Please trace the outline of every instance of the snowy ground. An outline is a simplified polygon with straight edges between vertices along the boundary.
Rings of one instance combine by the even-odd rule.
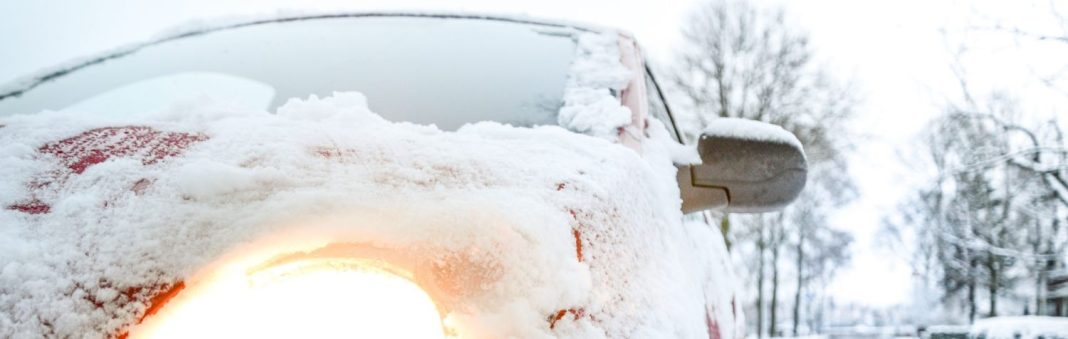
[[[978,320],[971,328],[970,335],[975,336],[981,336],[990,339],[1012,338],[1017,339],[1046,338],[1044,339],[1068,338],[1068,318],[1061,317],[1035,316],[1015,316],[1011,317],[997,317]]]

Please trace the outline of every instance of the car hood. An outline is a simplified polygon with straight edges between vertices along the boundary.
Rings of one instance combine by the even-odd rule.
[[[365,100],[357,93],[339,93],[324,99],[293,100],[274,114],[241,110],[209,103],[182,105],[141,120],[105,121],[59,112],[10,117],[1,122],[0,214],[0,336],[115,336],[124,333],[163,301],[160,296],[181,286],[193,285],[218,261],[237,255],[258,255],[264,260],[287,253],[306,253],[338,246],[369,248],[411,265],[437,300],[452,331],[463,337],[562,337],[707,336],[709,321],[732,315],[733,305],[723,304],[718,311],[706,309],[707,299],[725,303],[730,299],[729,272],[718,232],[705,227],[683,227],[672,163],[654,147],[645,147],[645,156],[618,144],[554,127],[518,128],[492,123],[471,124],[451,133],[427,126],[388,122],[367,110]]]

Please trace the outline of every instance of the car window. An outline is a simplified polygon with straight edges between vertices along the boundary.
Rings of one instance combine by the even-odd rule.
[[[203,100],[205,96],[213,100],[225,102],[232,107],[236,107],[266,110],[276,96],[274,87],[252,80],[219,73],[205,72],[181,72],[138,81],[112,89],[85,99],[61,110],[87,113],[115,118],[133,116],[163,109],[167,104],[180,102],[184,100]]]
[[[471,121],[497,121],[522,126],[555,124],[575,46],[567,30],[537,24],[458,18],[413,17],[342,17],[263,23],[198,34],[146,46],[129,54],[105,60],[47,81],[20,95],[0,100],[0,114],[36,113],[45,110],[76,110],[90,114],[120,116],[158,110],[185,99],[208,98],[271,111],[291,97],[329,96],[336,91],[359,91],[366,95],[370,109],[388,120],[432,124],[449,131]]]

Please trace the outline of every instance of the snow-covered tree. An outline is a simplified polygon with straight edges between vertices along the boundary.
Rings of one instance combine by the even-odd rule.
[[[1068,97],[1061,89],[1068,79],[1062,72],[1039,74],[1031,81],[1035,86],[980,86],[981,81],[968,71],[970,67],[987,67],[968,63],[969,57],[983,50],[969,46],[978,42],[966,39],[961,41],[950,69],[958,81],[960,92],[943,104],[945,113],[933,121],[916,148],[921,158],[934,171],[934,178],[926,185],[917,188],[888,224],[895,231],[912,234],[914,271],[926,288],[936,287],[948,312],[970,322],[981,316],[1046,312],[1044,296],[1048,271],[1063,267],[1068,238],[1064,228],[1068,206],[1068,146],[1064,138],[1065,126],[1057,120],[1068,112]],[[1049,44],[1063,45],[1062,52],[1068,57],[1068,23],[1054,6],[1048,11],[1063,30],[1059,32],[1036,32],[1010,22],[985,23],[985,16],[974,27],[986,38],[1005,38],[1019,49]],[[1027,100],[1042,102],[1042,110],[1053,109],[1053,116],[1039,112]],[[1026,286],[1033,286],[1031,296],[1019,294]],[[1002,301],[1009,301],[1022,306],[1008,309]],[[1019,65],[1026,65],[1028,60],[1020,60]],[[1046,52],[1059,50],[1044,47]]]

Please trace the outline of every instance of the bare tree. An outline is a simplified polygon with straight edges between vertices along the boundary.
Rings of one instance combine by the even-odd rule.
[[[812,281],[829,281],[838,268],[844,265],[849,257],[849,246],[852,241],[852,236],[845,232],[821,226],[826,221],[826,216],[820,215],[824,210],[810,206],[798,206],[797,210],[798,216],[795,220],[797,229],[796,236],[790,244],[794,250],[796,282],[792,315],[793,320],[792,335],[799,336],[799,325],[805,321],[802,317],[803,305],[809,303],[801,299]],[[807,200],[799,203],[808,204],[818,204],[819,202],[811,200]]]
[[[908,229],[915,241],[914,270],[927,286],[940,285],[942,303],[970,321],[981,315],[980,306],[986,304],[985,316],[1025,312],[1039,314],[1047,312],[1044,296],[1048,271],[1063,267],[1068,237],[1063,225],[1068,209],[1068,147],[1063,136],[1065,127],[1057,119],[1064,116],[1068,95],[1063,89],[1068,79],[1068,66],[1046,73],[1032,73],[1036,68],[1027,59],[1028,53],[1021,53],[1016,64],[1001,61],[996,67],[1019,67],[1035,75],[1031,86],[999,87],[995,85],[980,89],[976,75],[969,73],[969,67],[990,67],[969,64],[970,57],[984,53],[975,46],[990,39],[1007,39],[1018,52],[1024,52],[1027,46],[1063,46],[1059,49],[1042,48],[1043,53],[1060,50],[1068,57],[1068,21],[1054,2],[1033,2],[1034,7],[1052,20],[1053,25],[1034,25],[1030,22],[1011,22],[979,15],[967,32],[979,34],[984,40],[955,41],[954,59],[949,68],[959,83],[959,93],[943,105],[945,114],[933,121],[920,144],[927,162],[938,175],[929,184],[919,187],[903,205],[898,216],[886,222],[893,233]],[[1033,281],[1034,298],[1022,299],[1023,308],[1007,310],[1004,301],[1014,302],[1009,293],[1022,281]],[[1043,103],[1043,110],[1058,110],[1048,121],[1027,102],[1036,100]],[[1034,27],[1054,27],[1053,32],[1034,31]]]
[[[1030,263],[1044,262],[1061,255],[1041,252],[1041,244],[1027,243],[1028,239],[1044,238],[1037,235],[1056,233],[1047,230],[1056,227],[1056,213],[1050,213],[1049,203],[1055,201],[1040,175],[1013,165],[1003,155],[1012,152],[1012,139],[997,123],[952,111],[935,122],[924,140],[930,161],[940,174],[929,185],[918,188],[913,197],[902,206],[903,217],[897,220],[898,225],[912,226],[917,250],[914,254],[914,270],[918,275],[941,284],[943,302],[949,305],[959,304],[963,307],[971,323],[979,314],[980,289],[986,287],[987,316],[999,315],[999,298],[1023,277],[1011,269],[1019,262]],[[998,119],[1010,120],[1009,111],[992,109]],[[1017,225],[1034,225],[1034,228],[1022,228]]]
[[[771,281],[772,285],[771,298],[771,302],[769,306],[769,336],[781,336],[777,328],[778,322],[777,313],[778,315],[778,293],[780,281],[780,272],[779,265],[780,251],[785,236],[783,226],[783,214],[779,213],[777,221],[771,224],[771,242],[776,245],[771,248],[771,260],[772,274]]]
[[[1045,307],[1041,297],[1046,271],[1061,265],[1065,242],[1049,239],[1062,239],[1063,231],[1059,229],[1059,209],[1068,207],[1062,178],[1067,174],[1064,142],[1057,122],[1027,126],[1019,104],[1002,90],[983,95],[973,94],[966,73],[956,68],[963,100],[946,104],[946,114],[932,122],[923,141],[929,162],[937,172],[937,178],[928,185],[919,188],[902,209],[904,217],[896,221],[899,225],[912,225],[917,247],[915,272],[927,280],[940,282],[943,304],[962,307],[967,320],[972,323],[979,315],[980,302],[985,299],[988,317],[1004,313],[999,301],[1021,280],[1035,277],[1035,309],[1040,315]],[[1022,262],[1025,270],[1017,269]]]
[[[687,45],[679,52],[671,81],[681,110],[682,131],[686,139],[695,140],[704,126],[724,117],[752,119],[780,125],[797,135],[805,148],[810,165],[809,187],[796,204],[805,208],[792,208],[774,216],[723,216],[722,228],[726,237],[735,239],[734,246],[755,251],[752,256],[756,286],[756,324],[758,337],[765,334],[765,314],[769,315],[767,330],[774,335],[777,331],[780,281],[796,281],[806,285],[810,279],[781,279],[783,263],[779,258],[797,253],[804,257],[796,262],[805,267],[813,262],[804,258],[824,258],[825,243],[811,241],[811,237],[798,237],[801,222],[807,225],[803,232],[815,233],[828,228],[827,219],[830,211],[843,205],[855,197],[855,189],[846,166],[846,155],[853,137],[845,127],[850,121],[856,101],[850,86],[837,82],[813,61],[813,53],[804,32],[788,24],[782,10],[756,7],[749,2],[736,0],[712,0],[697,6],[682,32]],[[797,267],[795,272],[833,272],[833,270]],[[792,242],[804,243],[805,253],[790,251]],[[770,273],[770,303],[766,303],[764,284],[769,278]],[[795,306],[794,325],[801,322],[799,308]],[[834,251],[843,252],[847,245],[836,244]]]

